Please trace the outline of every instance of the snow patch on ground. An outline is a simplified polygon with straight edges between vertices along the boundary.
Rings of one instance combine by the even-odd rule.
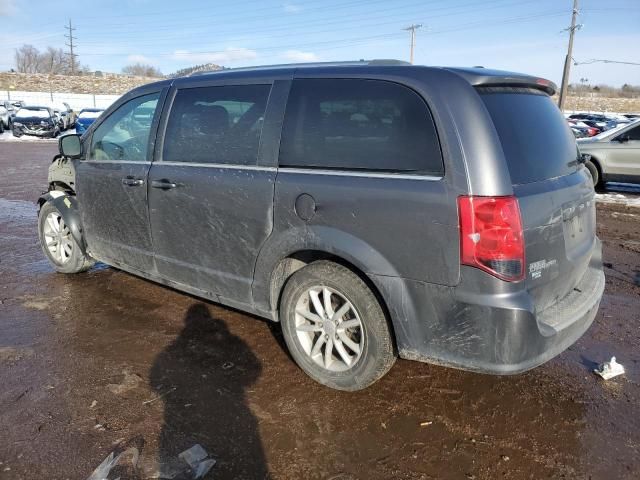
[[[624,205],[634,207],[640,207],[640,196],[636,195],[617,193],[616,191],[611,193],[606,193],[596,194],[596,201],[603,203],[616,204]]]
[[[57,142],[59,137],[54,139],[48,138],[43,138],[33,135],[24,135],[20,137],[14,137],[11,131],[5,129],[4,133],[0,134],[0,142]],[[69,129],[61,134],[61,136],[76,133],[74,129]]]

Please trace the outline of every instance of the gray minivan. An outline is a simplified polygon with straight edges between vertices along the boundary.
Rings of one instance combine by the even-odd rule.
[[[387,373],[397,356],[485,373],[506,374],[522,372],[553,358],[577,340],[593,322],[604,288],[600,243],[595,234],[595,203],[591,176],[579,158],[574,137],[550,96],[556,91],[552,82],[531,76],[479,68],[435,68],[388,61],[296,65],[230,70],[163,81],[137,88],[116,101],[82,137],[70,135],[60,138],[60,154],[50,167],[49,192],[40,198],[39,229],[42,249],[58,272],[79,273],[99,261],[140,276],[280,323],[292,357],[307,374],[320,383],[342,390],[360,390]]]

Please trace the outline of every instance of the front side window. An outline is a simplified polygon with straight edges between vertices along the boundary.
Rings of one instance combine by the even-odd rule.
[[[90,151],[90,159],[101,160],[147,161],[148,157],[151,129],[159,98],[161,92],[157,92],[130,100],[121,106],[107,117],[95,131],[92,137]]]
[[[280,150],[280,167],[289,167],[438,175],[443,175],[443,162],[435,126],[429,110],[423,99],[412,90],[401,85],[385,81],[352,79],[302,79],[294,81],[287,106]]]
[[[622,135],[626,136],[629,140],[640,140],[640,125],[636,126],[636,127],[629,130]]]
[[[271,85],[243,85],[241,86],[220,86],[192,88],[179,90],[175,97],[166,128],[162,160],[168,162],[181,162],[248,165],[256,165],[264,116]]]

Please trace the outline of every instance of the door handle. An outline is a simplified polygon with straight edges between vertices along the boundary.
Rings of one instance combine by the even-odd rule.
[[[122,179],[122,183],[125,185],[130,186],[139,186],[144,184],[144,180],[129,176]]]
[[[153,188],[157,188],[165,190],[176,188],[179,185],[166,179],[162,179],[160,180],[152,180],[151,185]]]

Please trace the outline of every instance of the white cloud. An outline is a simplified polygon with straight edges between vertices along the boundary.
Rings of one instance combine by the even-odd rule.
[[[283,9],[286,13],[298,13],[302,11],[302,7],[298,5],[291,3],[287,3],[282,5]]]
[[[257,58],[257,52],[253,50],[245,48],[239,48],[228,47],[224,51],[210,52],[192,52],[188,50],[176,50],[173,54],[173,59],[178,60],[191,62],[195,64],[202,63],[215,63],[222,66],[241,61],[251,60]]]
[[[314,62],[319,60],[318,55],[312,52],[307,52],[296,50],[286,50],[282,56],[286,59],[293,62]]]
[[[155,61],[149,57],[142,55],[137,54],[134,54],[127,56],[127,63],[132,64],[140,63],[143,64],[148,64],[152,65],[156,62]]]

